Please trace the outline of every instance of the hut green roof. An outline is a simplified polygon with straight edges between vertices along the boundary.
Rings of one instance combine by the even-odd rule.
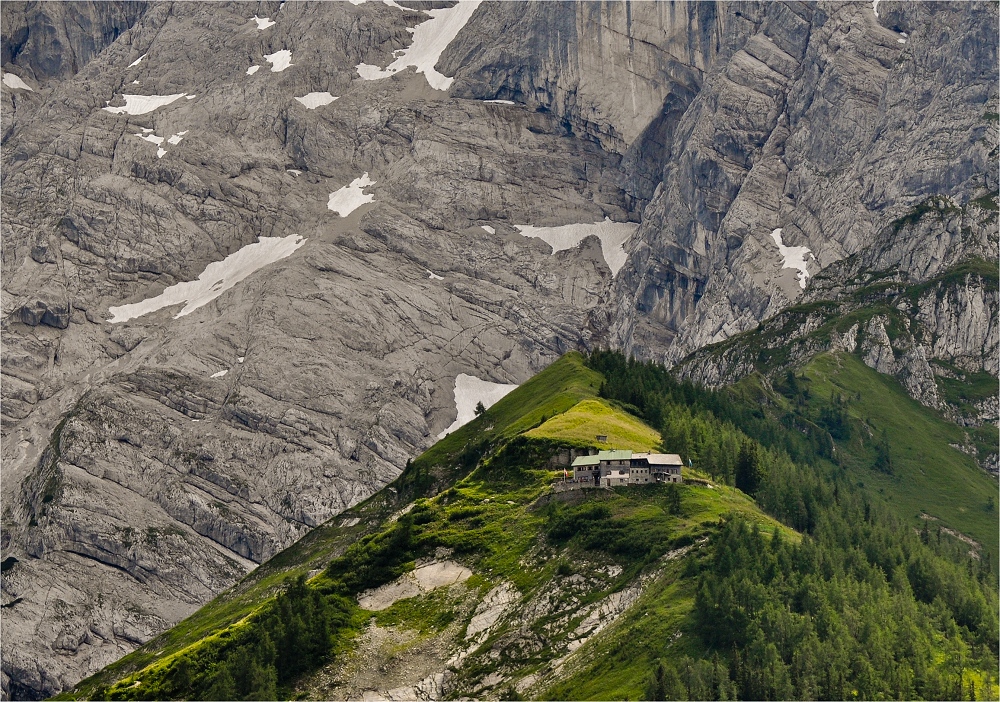
[[[631,458],[633,453],[631,450],[605,450],[599,452],[597,456],[600,461],[608,461],[627,460]]]

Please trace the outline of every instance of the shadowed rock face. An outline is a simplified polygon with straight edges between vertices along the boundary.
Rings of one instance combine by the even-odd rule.
[[[145,2],[78,2],[66,3],[22,1],[12,0],[3,9],[3,28],[0,34],[0,62],[6,71],[11,67],[22,69],[18,74],[42,83],[52,79],[63,79],[73,75],[126,31],[141,17],[147,7]]]
[[[454,380],[460,372],[500,383],[521,383],[566,350],[613,343],[645,357],[669,359],[757,323],[802,295],[793,270],[783,268],[770,233],[782,227],[787,246],[809,246],[812,272],[871,245],[912,204],[939,192],[962,202],[997,187],[989,153],[995,147],[996,59],[995,4],[896,5],[885,0],[878,19],[865,4],[643,3],[484,3],[441,56],[437,70],[456,79],[449,92],[436,91],[410,69],[380,81],[359,80],[356,64],[387,66],[425,16],[379,3],[4,4],[3,67],[37,82],[36,92],[3,89],[3,552],[19,560],[3,574],[3,686],[8,695],[38,697],[63,689],[176,622],[312,527],[380,489],[455,419]],[[151,298],[261,238],[294,236],[306,242],[185,317],[174,307],[111,325],[109,309]],[[639,221],[626,266],[613,277],[595,237],[560,253],[514,228],[598,221]],[[374,200],[342,218],[327,207],[329,195],[368,172]],[[181,96],[146,114],[113,114],[124,94]],[[944,263],[889,248],[886,253],[932,276]],[[310,110],[293,98],[324,91],[340,99]],[[266,58],[286,49],[292,65],[278,73]],[[252,15],[276,22],[261,31]]]

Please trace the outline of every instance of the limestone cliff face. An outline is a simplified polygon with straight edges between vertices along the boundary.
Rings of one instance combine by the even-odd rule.
[[[621,158],[589,141],[572,138],[555,115],[447,96],[413,73],[376,82],[358,80],[355,64],[387,64],[423,16],[377,3],[359,6],[343,3],[236,5],[165,3],[149,6],[136,24],[74,75],[26,96],[3,89],[19,99],[3,149],[4,479],[4,555],[18,559],[4,574],[3,685],[9,695],[34,697],[54,694],[168,627],[309,529],[384,486],[455,419],[454,378],[462,372],[495,382],[520,383],[567,350],[587,345],[595,334],[585,314],[606,294],[611,275],[596,239],[554,255],[543,241],[522,237],[512,225],[625,220],[624,197],[614,184]],[[147,299],[265,236],[304,238],[295,254],[265,268],[190,315],[175,318],[177,306],[113,324],[108,308]],[[375,203],[343,218],[326,207],[330,194],[368,172]],[[121,94],[185,95],[145,115],[116,115],[101,108],[122,104]],[[294,99],[319,90],[340,98],[329,106],[309,110]],[[265,56],[289,49],[292,67],[273,73]],[[252,18],[254,13],[277,23],[263,31]]]
[[[0,33],[0,62],[6,70],[16,66],[19,77],[43,84],[52,79],[64,79],[76,73],[127,30],[142,16],[149,5],[142,2],[123,1],[58,3],[14,0],[6,4],[3,15],[4,25]]]
[[[39,697],[55,693],[174,623],[304,532],[381,488],[455,419],[454,378],[462,372],[504,384],[522,382],[566,350],[613,344],[641,356],[671,361],[711,341],[722,340],[825,288],[819,273],[832,265],[906,272],[908,282],[930,280],[971,255],[996,260],[995,224],[972,203],[995,189],[997,9],[992,3],[898,4],[883,0],[877,17],[864,3],[482,3],[441,56],[436,69],[455,80],[449,91],[435,91],[411,69],[377,81],[361,80],[356,65],[389,65],[428,16],[382,3],[3,3],[3,67],[30,82],[34,91],[2,85],[2,136],[3,555],[17,559],[3,574],[3,689],[8,696]],[[996,294],[988,285],[971,281],[919,298],[913,356],[996,373]],[[113,324],[111,308],[149,299],[264,239],[302,239],[293,254],[262,268],[188,315],[177,305]],[[613,276],[595,237],[559,253],[513,226],[599,222],[638,222],[625,267]],[[368,173],[374,201],[343,218],[328,208],[329,195]],[[779,253],[771,232],[781,228],[785,247],[808,247],[806,293]],[[140,114],[122,113],[123,95],[170,96],[172,102]],[[892,224],[932,196],[948,197],[940,212],[895,229]],[[337,101],[311,109],[297,99],[324,92]],[[735,377],[747,363],[735,357],[714,378]]]
[[[490,3],[477,18],[477,23],[457,39],[442,58],[442,66],[455,71],[454,95],[494,99],[508,99],[557,114],[572,132],[596,141],[607,151],[623,155],[622,185],[636,210],[646,203],[662,178],[662,172],[678,122],[701,89],[707,73],[745,44],[762,15],[762,6],[753,3],[593,2]]]
[[[805,264],[810,274],[873,243],[881,230],[931,194],[947,195],[962,204],[996,189],[995,156],[996,123],[988,118],[996,102],[996,6],[988,5],[909,4],[905,8],[880,3],[880,18],[861,3],[802,5],[771,4],[759,30],[723,69],[710,76],[678,126],[658,194],[644,212],[638,236],[631,242],[631,264],[615,284],[614,302],[619,312],[612,329],[617,343],[639,355],[673,362],[699,347],[752,327],[803,295],[794,269],[785,267],[771,233],[781,227],[785,246],[808,246]],[[945,37],[969,49],[961,52],[940,51]]]

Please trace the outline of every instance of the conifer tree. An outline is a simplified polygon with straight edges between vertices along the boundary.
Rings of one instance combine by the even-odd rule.
[[[760,485],[762,474],[759,455],[755,443],[746,439],[741,446],[735,469],[735,486],[750,496],[755,495]]]

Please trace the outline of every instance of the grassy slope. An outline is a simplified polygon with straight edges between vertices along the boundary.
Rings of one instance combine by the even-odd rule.
[[[705,647],[695,631],[692,616],[698,575],[684,573],[685,559],[671,562],[616,624],[591,643],[587,654],[567,676],[543,691],[542,699],[604,700],[611,699],[642,699],[648,675],[660,658],[672,659],[685,655],[695,657],[705,654]],[[787,541],[800,542],[801,535],[760,511],[754,502],[734,488],[716,485],[712,488],[694,484],[683,486],[684,516],[671,518],[671,528],[677,535],[686,534],[695,537],[703,535],[724,516],[738,516],[768,532],[778,527]],[[643,487],[616,488],[615,513],[630,515],[639,529],[655,529],[658,520],[667,519],[662,507],[662,496]],[[684,468],[685,477],[708,479],[707,475]]]
[[[582,401],[564,413],[556,416],[526,433],[529,438],[544,438],[566,440],[571,442],[597,445],[595,439],[598,434],[607,435],[608,441],[602,446],[646,452],[654,450],[661,442],[658,433],[630,415],[613,407],[605,400],[589,399]]]
[[[567,411],[583,399],[596,396],[602,380],[601,375],[585,367],[582,354],[572,352],[564,356],[491,407],[487,412],[436,443],[414,462],[430,465],[450,462],[473,439],[496,440],[510,438],[535,427],[553,416]]]
[[[894,472],[890,475],[871,470],[865,454],[867,447],[859,442],[865,438],[864,431],[857,431],[846,447],[853,457],[845,460],[845,466],[870,488],[881,495],[904,517],[919,525],[921,511],[937,518],[945,525],[972,536],[991,552],[995,564],[1000,547],[996,511],[986,511],[987,500],[997,492],[996,483],[980,469],[972,458],[948,445],[965,443],[965,432],[910,397],[894,378],[880,374],[864,365],[855,355],[841,354],[820,354],[804,367],[804,372],[810,381],[810,402],[815,406],[828,401],[832,391],[849,397],[848,411],[851,416],[866,423],[874,430],[876,439],[886,431]]]
[[[421,471],[439,471],[443,466],[447,474],[459,454],[474,440],[499,440],[512,437],[541,423],[547,418],[571,408],[584,398],[595,397],[603,377],[584,366],[580,353],[568,353],[495,404],[483,415],[444,438],[415,460],[411,468],[387,488],[317,528],[252,572],[231,589],[221,594],[182,622],[60,696],[64,698],[88,697],[100,684],[107,685],[210,638],[225,628],[243,620],[273,598],[287,578],[323,567],[358,539],[377,530],[389,516],[421,493],[412,483],[412,475]],[[359,523],[351,527],[340,526],[353,517],[360,518]],[[446,481],[458,477],[451,468],[451,475],[440,476]]]

